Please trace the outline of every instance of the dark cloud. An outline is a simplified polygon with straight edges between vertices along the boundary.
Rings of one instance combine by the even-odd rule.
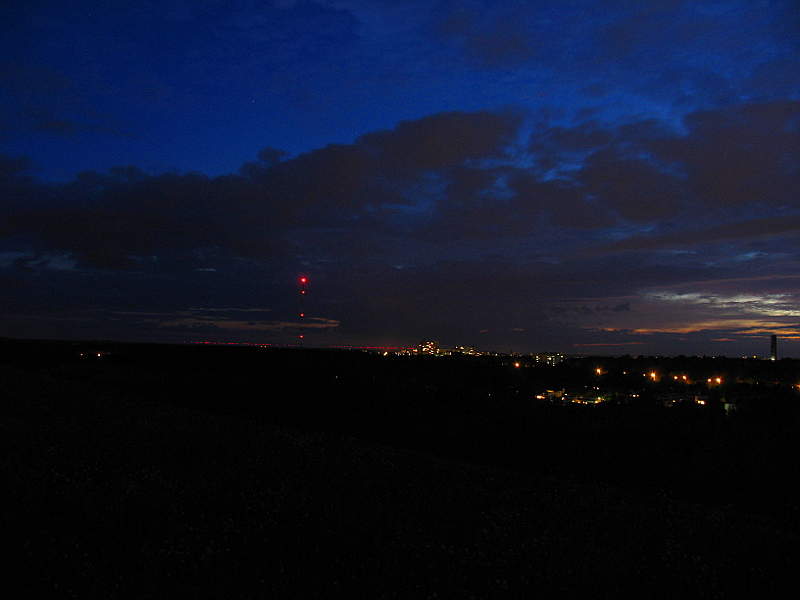
[[[53,118],[38,120],[34,126],[34,129],[41,132],[59,136],[71,137],[77,134],[80,128],[76,123],[68,121]]]
[[[669,349],[714,330],[713,339],[743,339],[796,319],[796,274],[800,269],[798,182],[798,8],[795,2],[676,1],[494,1],[178,2],[114,6],[93,0],[77,11],[50,2],[45,18],[38,3],[13,3],[0,44],[0,135],[6,155],[0,156],[0,287],[6,319],[0,316],[0,336],[15,332],[47,335],[60,322],[62,335],[165,339],[294,339],[297,273],[309,275],[309,318],[319,343],[437,340],[482,346],[569,349],[575,344],[608,344],[650,349],[658,337]]]
[[[0,181],[5,185],[22,180],[32,181],[32,177],[24,175],[31,169],[30,160],[26,157],[14,157],[7,154],[0,154]]]
[[[4,161],[8,193],[24,196],[29,201],[8,215],[5,226],[6,233],[34,235],[45,247],[75,253],[91,264],[114,268],[136,265],[131,258],[169,251],[188,251],[196,247],[219,247],[248,256],[263,256],[280,250],[285,229],[300,226],[352,226],[353,218],[370,218],[369,210],[385,205],[417,203],[416,186],[429,171],[457,171],[466,161],[499,157],[521,123],[518,115],[486,113],[433,115],[415,122],[402,122],[393,130],[364,135],[351,145],[333,145],[281,162],[282,152],[269,147],[261,152],[259,162],[246,164],[240,174],[211,178],[199,173],[148,175],[135,167],[116,167],[107,174],[85,172],[65,186],[44,186],[23,175],[26,164],[9,158]]]
[[[752,203],[774,206],[797,205],[796,191],[800,182],[800,126],[800,101],[781,101],[748,104],[712,110],[698,111],[687,116],[685,122],[689,131],[687,135],[652,140],[651,147],[658,158],[668,164],[675,164],[687,177],[696,201],[706,202],[715,207],[732,207]]]
[[[613,225],[613,219],[607,209],[595,202],[587,201],[586,189],[572,181],[554,179],[542,181],[540,177],[525,173],[520,173],[509,183],[515,194],[515,206],[518,216],[529,223],[540,215],[544,215],[553,223],[560,226],[581,229],[593,229]]]
[[[704,204],[711,209],[757,203],[764,206],[793,206],[798,185],[797,132],[798,102],[759,104],[695,113],[686,118],[687,132],[680,136],[649,120],[610,128],[590,123],[533,130],[528,148],[535,160],[520,164],[513,146],[524,121],[521,113],[447,113],[399,123],[396,128],[363,135],[352,144],[331,145],[290,159],[274,148],[264,148],[257,162],[243,165],[240,174],[212,178],[198,173],[150,175],[133,166],[115,168],[104,174],[87,171],[65,186],[42,185],[26,174],[27,162],[7,157],[2,162],[2,183],[11,208],[2,228],[6,235],[26,235],[39,242],[44,250],[72,252],[91,264],[110,268],[135,267],[143,257],[167,253],[187,253],[196,248],[219,248],[238,256],[265,257],[299,250],[300,238],[307,257],[325,249],[326,240],[289,233],[309,227],[336,238],[339,256],[362,257],[387,251],[392,237],[424,240],[495,239],[539,235],[549,227],[594,231],[620,226],[686,220],[685,231],[654,228],[648,238],[634,238],[603,245],[606,250],[645,248],[697,240],[698,229],[692,218]],[[736,222],[703,231],[706,239],[735,238],[772,228],[787,231],[792,218],[772,222],[755,215],[741,214]]]
[[[398,200],[398,196],[387,186],[382,185],[380,178],[381,169],[376,156],[366,148],[357,144],[351,145],[339,144],[329,146],[300,156],[267,173],[258,183],[262,193],[279,198],[286,208],[297,214],[301,213],[313,219],[312,211],[328,212],[329,218],[347,218],[361,211],[365,205],[380,202],[379,198],[384,197]]]
[[[600,203],[609,209],[617,212],[624,218],[634,222],[649,222],[675,214],[681,207],[684,191],[681,179],[664,171],[646,160],[625,158],[613,150],[601,150],[592,154],[585,163],[578,176],[587,194],[598,199]]]
[[[687,132],[682,135],[653,120],[637,121],[611,129],[587,122],[571,128],[558,126],[532,132],[529,148],[538,161],[531,167],[514,173],[509,180],[520,202],[524,200],[532,210],[545,212],[558,223],[575,227],[610,227],[613,214],[630,223],[653,223],[676,218],[692,219],[706,211],[754,205],[797,208],[795,191],[800,185],[800,144],[797,102],[770,102],[695,112],[685,118]]]
[[[133,266],[131,256],[147,256],[161,251],[188,250],[197,246],[235,245],[235,241],[247,236],[247,220],[239,213],[242,205],[229,200],[243,201],[233,195],[237,188],[198,174],[146,176],[134,167],[115,169],[112,175],[84,173],[69,185],[59,187],[43,185],[30,181],[18,186],[17,192],[28,198],[26,204],[6,216],[6,231],[14,234],[31,236],[45,249],[73,252],[92,265],[114,268]]]
[[[609,17],[608,24],[598,34],[596,44],[599,58],[615,61],[635,60],[648,63],[654,59],[657,52],[674,51],[684,46],[693,45],[704,38],[709,38],[721,29],[724,33],[724,24],[696,12],[691,4],[683,0],[664,0],[644,4],[604,2],[600,3],[601,9]],[[626,9],[622,18],[610,19],[621,8]],[[662,55],[660,60],[667,58]],[[621,4],[627,4],[625,8]]]
[[[413,121],[400,122],[392,131],[379,131],[361,136],[356,144],[378,153],[385,176],[415,179],[426,171],[458,166],[468,159],[498,158],[503,155],[506,146],[512,143],[522,122],[522,115],[510,112],[502,113],[480,111],[473,113],[454,112],[436,114]]]
[[[757,97],[763,94],[763,90],[771,90],[771,95],[784,98],[790,98],[796,94],[797,82],[800,78],[800,61],[797,60],[797,56],[791,56],[786,58],[757,65],[753,70],[752,74],[743,85],[750,94]],[[795,21],[795,32],[800,26],[800,15]]]
[[[2,128],[7,130],[9,139],[28,134],[49,136],[61,141],[77,138],[79,134],[107,136],[130,140],[137,137],[120,125],[119,122],[91,106],[87,102],[86,91],[72,79],[63,75],[59,70],[36,63],[0,62],[0,92],[4,92],[1,112],[8,123]]]
[[[614,139],[611,132],[602,128],[596,122],[586,121],[574,127],[552,126],[532,140],[531,150],[545,150],[549,145],[562,151],[571,152],[594,151],[607,145]]]
[[[26,98],[39,97],[44,98],[56,94],[73,93],[76,87],[73,81],[56,70],[36,63],[23,63],[6,61],[0,63],[0,85]]]
[[[800,216],[794,215],[787,216],[755,218],[718,225],[710,226],[703,222],[691,228],[667,235],[641,236],[636,236],[606,245],[603,249],[616,251],[623,250],[637,250],[667,248],[685,248],[720,241],[739,241],[761,238],[768,238],[773,239],[780,236],[797,236],[800,231]]]
[[[478,65],[483,68],[508,68],[521,66],[543,54],[547,47],[540,38],[534,35],[528,24],[532,13],[525,8],[501,3],[493,13],[487,16],[486,11],[476,6],[471,8],[467,2],[455,10],[446,14],[435,28],[439,34],[456,43]]]

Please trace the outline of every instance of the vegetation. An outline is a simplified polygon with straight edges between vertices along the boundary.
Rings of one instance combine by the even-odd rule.
[[[6,563],[29,597],[58,598],[359,597],[363,598],[615,597],[623,592],[680,597],[771,596],[797,582],[797,483],[784,459],[797,455],[797,415],[783,386],[772,384],[764,402],[773,408],[726,416],[724,411],[692,404],[666,408],[652,398],[619,404],[577,405],[535,401],[535,392],[559,371],[515,368],[494,360],[445,360],[332,351],[94,345],[101,355],[79,356],[84,346],[5,343],[0,362],[3,383],[2,456],[3,549]],[[567,376],[565,385],[584,386],[593,381]],[[569,363],[560,372],[577,374],[580,365]]]

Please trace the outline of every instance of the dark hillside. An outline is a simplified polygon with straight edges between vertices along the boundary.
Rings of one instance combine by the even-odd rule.
[[[397,447],[536,475],[603,483],[648,494],[664,494],[686,501],[738,507],[750,511],[797,517],[800,480],[787,473],[787,457],[800,456],[800,399],[794,386],[778,385],[781,379],[799,378],[796,361],[739,361],[681,357],[673,359],[632,358],[604,359],[602,372],[619,389],[641,386],[634,400],[588,405],[536,401],[536,394],[546,388],[583,390],[598,382],[593,363],[568,361],[558,366],[515,367],[502,357],[385,356],[358,351],[221,346],[182,346],[108,343],[26,342],[7,341],[0,345],[0,363],[24,367],[61,381],[89,383],[114,397],[131,397],[291,427],[355,437]],[[751,382],[692,389],[691,394],[709,394],[706,406],[684,401],[666,409],[659,395],[677,390],[666,375],[663,381],[642,386],[642,373],[657,369],[662,373],[688,373],[702,383],[707,373],[719,373],[732,382],[736,370]],[[749,410],[726,417],[722,399],[744,396]]]
[[[798,583],[795,525],[784,518],[749,515],[735,509],[685,504],[663,496],[621,491],[607,485],[572,482],[453,461],[362,440],[317,426],[298,428],[222,409],[211,391],[204,399],[213,409],[184,406],[192,396],[173,396],[179,386],[153,365],[127,363],[94,373],[97,383],[78,364],[49,373],[0,366],[2,382],[2,552],[8,574],[3,582],[35,598],[382,598],[558,598],[611,598],[626,594],[679,598],[775,597]],[[187,369],[180,380],[200,394],[201,385],[224,376]],[[454,441],[474,426],[461,424]],[[224,407],[241,402],[229,394]]]

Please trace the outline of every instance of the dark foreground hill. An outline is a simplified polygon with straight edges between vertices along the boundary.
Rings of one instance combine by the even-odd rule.
[[[733,507],[694,504],[578,478],[582,483],[449,460],[348,436],[340,428],[302,427],[296,422],[270,420],[243,410],[217,411],[219,388],[211,386],[195,408],[183,401],[165,402],[164,391],[177,393],[164,373],[140,366],[133,381],[131,363],[115,371],[76,371],[76,367],[33,370],[1,365],[2,403],[0,418],[2,545],[9,589],[16,585],[28,598],[558,598],[613,598],[623,594],[678,598],[774,597],[798,585],[798,532],[791,516],[750,514]]]
[[[667,409],[657,393],[670,390],[632,373],[633,364],[605,365],[609,378],[614,370],[626,372],[641,385],[628,400],[594,405],[541,401],[535,398],[541,390],[566,388],[591,394],[594,364],[578,360],[550,367],[515,368],[513,361],[492,357],[437,358],[429,356],[383,356],[362,352],[248,347],[0,341],[0,364],[23,367],[65,382],[93,384],[112,397],[132,397],[225,415],[354,437],[387,445],[542,476],[604,483],[646,494],[662,494],[690,502],[739,507],[752,512],[800,516],[800,478],[794,476],[794,457],[800,456],[800,395],[795,385],[770,383],[772,366],[779,366],[800,382],[800,361],[780,365],[756,360],[766,383],[710,389],[705,406],[687,400]],[[744,396],[750,406],[727,417],[721,398],[727,393]],[[707,365],[708,359],[684,359],[682,367],[722,368],[727,364]]]

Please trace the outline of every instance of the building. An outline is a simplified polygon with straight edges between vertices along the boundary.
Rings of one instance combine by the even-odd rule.
[[[560,353],[556,353],[544,352],[546,353],[533,354],[532,357],[536,363],[542,364],[546,364],[552,366],[558,364],[564,360],[564,356]]]
[[[417,349],[417,354],[424,354],[439,355],[439,341],[434,341],[424,340],[419,343]]]
[[[461,354],[472,355],[476,355],[479,353],[475,350],[475,346],[466,347],[462,346],[455,346],[451,354]]]

